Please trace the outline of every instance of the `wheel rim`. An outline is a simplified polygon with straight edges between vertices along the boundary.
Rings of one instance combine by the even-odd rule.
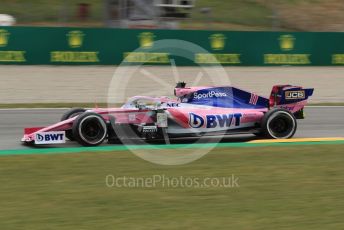
[[[97,144],[103,141],[106,135],[106,126],[103,120],[97,116],[90,116],[85,118],[80,122],[79,131],[80,137],[85,141],[90,144]]]
[[[285,113],[280,113],[282,114],[277,114],[269,119],[268,128],[268,130],[271,136],[275,138],[288,138],[292,135],[295,128],[295,123],[293,119],[289,114]]]

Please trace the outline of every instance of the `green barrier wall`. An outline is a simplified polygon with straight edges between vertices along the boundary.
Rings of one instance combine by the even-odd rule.
[[[123,62],[137,64],[142,63],[164,65],[169,64],[172,57],[176,64],[185,66],[211,64],[217,61],[223,65],[248,66],[269,66],[278,65],[317,66],[344,65],[344,33],[328,32],[298,32],[294,33],[282,32],[250,32],[216,31],[168,30],[140,30],[118,29],[88,28],[56,28],[34,27],[0,27],[0,64],[23,64],[34,65],[38,64],[49,65],[80,65],[84,64],[109,65],[118,65]],[[157,41],[163,39],[178,39],[187,41],[197,44],[213,55],[209,55],[205,52],[194,52],[190,60],[172,55],[172,50],[167,49],[157,52],[154,48]],[[138,48],[142,48],[138,51],[134,51]]]

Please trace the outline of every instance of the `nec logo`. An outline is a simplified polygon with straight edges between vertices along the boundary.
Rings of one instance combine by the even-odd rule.
[[[166,106],[169,107],[180,107],[180,104],[178,103],[173,103],[175,102],[171,103],[166,103]]]
[[[285,94],[285,99],[289,100],[296,99],[305,99],[305,92],[304,90],[300,90],[298,91],[286,91]]]
[[[65,143],[65,132],[63,131],[56,131],[52,132],[45,132],[37,133],[35,136],[35,144],[52,144],[61,143]]]

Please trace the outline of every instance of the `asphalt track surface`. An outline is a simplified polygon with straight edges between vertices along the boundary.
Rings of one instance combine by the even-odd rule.
[[[0,109],[0,150],[15,149],[25,149],[30,148],[21,144],[20,141],[23,135],[23,129],[26,127],[40,127],[55,123],[60,120],[60,118],[67,109]],[[306,119],[302,120],[298,120],[298,129],[294,137],[299,138],[335,137],[344,137],[344,107],[339,107],[331,106],[329,107],[308,107],[305,109]],[[223,142],[241,142],[250,141],[256,138],[252,135],[242,135],[238,136],[229,136],[224,139]],[[79,147],[77,143],[69,142],[58,147]],[[176,140],[172,143],[184,143],[186,140]]]

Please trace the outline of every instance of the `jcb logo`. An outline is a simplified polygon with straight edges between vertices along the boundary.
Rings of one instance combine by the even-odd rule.
[[[305,99],[305,92],[304,90],[300,90],[298,91],[286,91],[285,94],[285,99],[289,100],[294,99]]]

